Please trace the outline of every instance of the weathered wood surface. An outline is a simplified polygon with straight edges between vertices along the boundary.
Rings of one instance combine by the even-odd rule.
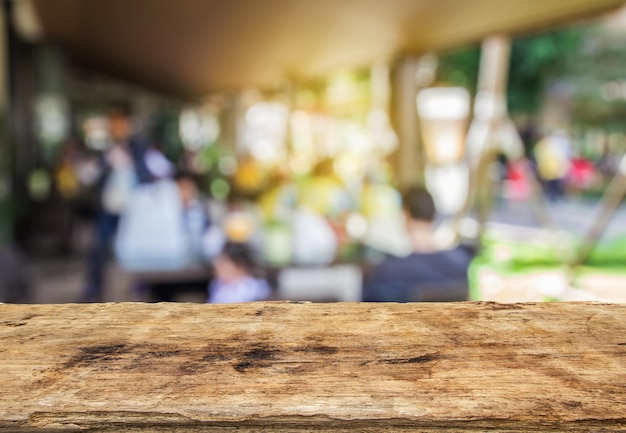
[[[585,303],[517,304],[460,303],[452,304],[335,304],[254,303],[224,306],[179,304],[0,305],[0,431],[219,431],[232,428],[238,431],[400,431],[407,432],[454,431],[626,431],[626,305]]]

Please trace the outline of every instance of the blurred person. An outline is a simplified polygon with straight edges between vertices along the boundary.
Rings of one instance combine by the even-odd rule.
[[[520,159],[510,162],[507,167],[505,186],[505,194],[508,199],[519,202],[528,200],[532,193],[532,185],[531,176],[533,175],[532,162],[525,157]]]
[[[401,194],[392,186],[393,182],[393,169],[390,164],[384,161],[371,162],[365,176],[360,196],[360,207],[364,217],[371,221],[377,218],[383,217],[394,216],[401,211]]]
[[[466,300],[468,296],[468,268],[474,256],[473,248],[466,246],[459,246],[450,250],[439,250],[434,237],[434,221],[436,214],[433,198],[425,188],[412,188],[403,195],[403,205],[408,233],[412,246],[412,251],[408,256],[390,258],[381,264],[366,281],[363,294],[363,302],[394,302]]]
[[[202,239],[204,234],[210,225],[210,220],[205,207],[200,197],[196,181],[192,175],[183,171],[177,173],[174,177],[178,190],[182,207],[184,227],[188,234],[190,245],[193,251],[194,256],[199,260],[202,254]]]
[[[319,215],[331,220],[351,210],[354,206],[353,201],[344,184],[334,170],[334,160],[327,158],[316,164],[313,170],[312,176],[300,184],[298,193],[300,205]]]
[[[617,173],[619,168],[620,156],[613,152],[612,152],[608,142],[608,137],[605,136],[602,145],[602,153],[595,165],[596,172],[601,176],[601,180],[605,183],[610,182]]]
[[[570,170],[571,158],[571,143],[564,131],[557,130],[540,140],[535,147],[535,153],[537,168],[537,172],[542,183],[546,194],[549,200],[553,202],[563,199],[565,194],[565,181]]]
[[[406,238],[406,233],[403,226],[402,195],[391,184],[390,176],[372,169],[366,176],[360,195],[360,211],[366,222],[365,229],[361,241],[368,249],[369,259],[379,262],[384,255],[402,255],[410,252],[410,246]]]
[[[102,155],[100,163],[102,168],[99,182],[98,205],[95,231],[87,269],[87,279],[82,298],[83,302],[97,302],[102,300],[105,269],[110,246],[113,240],[119,221],[120,216],[127,204],[133,189],[139,183],[148,182],[153,179],[145,161],[146,147],[142,139],[132,133],[130,114],[126,107],[119,106],[111,109],[108,114],[110,145]]]
[[[577,193],[584,191],[592,187],[595,181],[596,177],[595,167],[591,161],[581,156],[575,156],[571,161],[571,167],[568,176],[568,182],[571,189]]]
[[[67,207],[69,213],[66,224],[59,231],[59,235],[63,240],[62,251],[67,253],[72,252],[74,246],[75,233],[81,221],[87,221],[92,222],[97,213],[96,198],[96,185],[103,171],[96,154],[88,149],[83,141],[77,137],[70,137],[66,143],[61,147],[58,159],[54,169],[54,183],[59,202]]]
[[[295,260],[304,263],[323,263],[328,262],[328,255],[332,250],[340,251],[349,245],[350,239],[345,228],[345,220],[348,214],[356,209],[355,200],[336,171],[335,162],[332,158],[325,158],[318,162],[313,169],[311,177],[298,184],[298,198],[297,209],[304,223],[300,226],[306,231],[308,226],[315,227],[321,241],[326,240],[319,243],[320,251],[319,260],[311,261],[317,253],[313,251],[307,252],[307,240],[300,236],[304,242],[299,248],[296,244],[295,252],[304,252],[304,260]],[[326,225],[332,230],[334,239],[332,241],[328,235]],[[299,243],[298,236],[294,242]],[[312,233],[308,236],[317,236]]]
[[[61,253],[68,254],[72,252],[76,220],[79,215],[79,201],[82,190],[77,171],[77,164],[82,154],[81,144],[77,139],[72,137],[62,145],[53,171],[53,175],[55,190],[54,198],[57,205],[54,209],[55,219],[57,222],[54,226],[54,230],[58,236]]]
[[[235,242],[227,242],[221,253],[213,262],[215,278],[209,285],[209,296],[207,302],[215,304],[249,302],[264,300],[270,296],[271,290],[267,282],[254,276],[255,264],[252,253],[248,245]]]

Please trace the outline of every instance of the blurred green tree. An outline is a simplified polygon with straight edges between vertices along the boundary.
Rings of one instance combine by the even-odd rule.
[[[515,39],[512,44],[508,90],[508,104],[511,114],[524,113],[533,115],[539,110],[545,94],[546,87],[557,78],[565,76],[569,71],[572,61],[572,53],[578,52],[581,45],[589,31],[588,27],[570,27]],[[472,92],[476,92],[480,59],[480,46],[474,46],[441,54],[438,75],[438,81],[466,87]]]
[[[571,112],[572,120],[580,125],[588,127],[601,127],[608,130],[616,131],[625,131],[626,127],[623,120],[626,116],[626,28],[607,25],[593,27],[588,30],[584,41],[579,45],[578,49],[566,53],[568,72],[565,79],[571,91]]]

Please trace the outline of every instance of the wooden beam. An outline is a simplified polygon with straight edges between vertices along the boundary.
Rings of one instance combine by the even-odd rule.
[[[343,303],[333,304],[263,303],[222,305],[166,304],[126,304],[56,305],[0,305],[0,432],[70,431],[156,431],[183,432],[236,430],[241,431],[361,432],[542,431],[626,431],[626,304],[584,303],[518,304],[468,303],[446,304],[391,304]]]
[[[408,57],[403,59],[398,64],[394,76],[394,88],[393,111],[394,127],[398,134],[399,146],[396,152],[394,161],[400,188],[404,190],[414,186],[424,184],[424,168],[425,164],[423,146],[420,136],[420,132],[416,102],[416,96],[419,90],[416,80],[416,73],[418,65],[418,58]]]

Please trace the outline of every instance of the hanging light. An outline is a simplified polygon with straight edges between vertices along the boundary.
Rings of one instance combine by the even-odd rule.
[[[423,89],[417,96],[417,108],[420,119],[427,162],[425,174],[426,185],[432,194],[439,213],[446,215],[453,215],[461,210],[465,202],[467,194],[469,174],[467,165],[464,161],[466,132],[468,123],[470,108],[470,95],[463,87],[434,88]]]
[[[465,150],[465,141],[470,109],[470,96],[466,89],[458,87],[445,87],[439,88],[435,87],[419,91],[417,98],[417,108],[420,120],[426,156],[430,164],[439,165],[459,162],[463,159]]]
[[[243,140],[245,147],[252,156],[257,160],[263,163],[275,163],[283,159],[286,151],[286,146],[289,116],[289,110],[286,105],[278,101],[262,101],[256,103],[249,108],[246,113],[243,134]]]

